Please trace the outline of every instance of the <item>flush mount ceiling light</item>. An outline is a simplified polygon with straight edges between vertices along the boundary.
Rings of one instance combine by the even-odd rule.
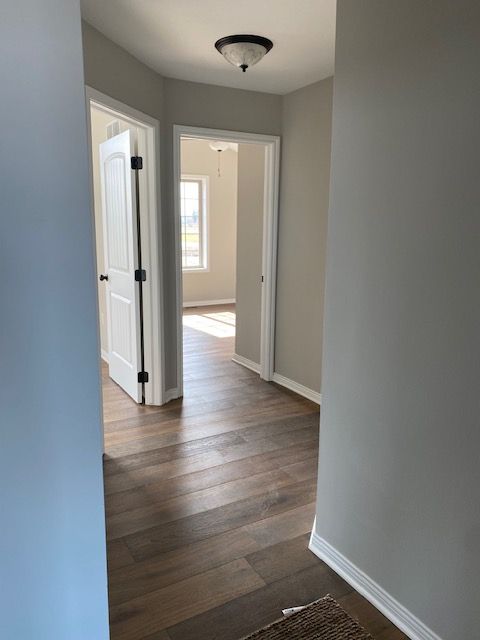
[[[217,152],[218,160],[217,176],[220,178],[221,177],[221,173],[220,158],[221,152],[225,151],[230,148],[230,143],[223,141],[210,141],[209,146],[212,150]]]
[[[230,146],[231,145],[227,142],[221,141],[213,141],[209,143],[209,147],[213,150],[219,152],[227,150]]]
[[[247,68],[256,64],[270,51],[273,46],[272,41],[264,37],[253,35],[231,35],[220,39],[215,43],[215,47],[224,57],[230,63],[245,72]]]

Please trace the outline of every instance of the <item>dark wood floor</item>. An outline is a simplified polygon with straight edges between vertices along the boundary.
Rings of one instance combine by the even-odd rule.
[[[258,375],[232,362],[235,317],[233,307],[190,309],[184,319],[184,351],[185,397],[160,408],[138,407],[109,379],[106,366],[103,370],[105,433],[106,442],[105,479],[109,566],[109,595],[112,640],[236,640],[281,616],[281,608],[303,604],[330,593],[379,640],[405,640],[405,636],[307,549],[315,508],[319,412],[316,405],[277,386],[260,380]]]

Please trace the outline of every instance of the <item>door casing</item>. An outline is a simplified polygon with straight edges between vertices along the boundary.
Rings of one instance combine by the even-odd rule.
[[[211,140],[220,140],[234,143],[264,145],[266,150],[265,157],[265,173],[263,231],[262,274],[264,278],[262,290],[261,315],[260,378],[269,381],[273,379],[274,369],[276,279],[277,269],[279,187],[280,151],[280,136],[275,136],[179,125],[173,125],[173,181],[175,224],[175,250],[177,337],[176,361],[177,379],[177,387],[168,391],[168,400],[183,396],[183,332],[182,323],[183,311],[182,256],[180,233],[180,209],[179,186],[181,178],[181,138],[186,137]]]
[[[91,125],[90,108],[94,107],[130,123],[138,129],[138,154],[144,158],[144,169],[139,172],[139,185],[143,205],[140,209],[142,256],[143,267],[147,273],[147,278],[143,285],[143,308],[145,369],[149,374],[149,382],[145,384],[145,403],[149,405],[160,405],[165,403],[164,376],[163,293],[162,229],[157,223],[160,218],[161,203],[160,196],[160,126],[157,120],[86,85],[86,103],[88,143],[91,153]],[[91,184],[91,211],[95,225],[93,193],[93,170],[89,153]],[[93,243],[95,248],[95,238],[91,238]]]

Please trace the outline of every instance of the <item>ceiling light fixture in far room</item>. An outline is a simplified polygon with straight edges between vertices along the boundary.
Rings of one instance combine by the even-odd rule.
[[[224,57],[230,63],[246,72],[247,68],[256,64],[272,49],[273,45],[272,41],[265,37],[254,35],[232,35],[221,38],[215,43],[215,47]]]
[[[227,142],[223,141],[213,141],[209,143],[210,148],[215,151],[221,152],[227,150],[230,146],[231,145]]]
[[[221,152],[225,151],[230,148],[230,143],[223,141],[210,141],[209,146],[212,150],[217,151],[218,160],[217,175],[220,179],[221,175],[220,156]]]

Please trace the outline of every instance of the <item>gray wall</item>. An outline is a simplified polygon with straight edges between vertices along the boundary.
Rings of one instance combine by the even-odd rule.
[[[0,165],[1,214],[0,219],[0,292],[1,296],[0,369],[1,440],[0,449],[1,523],[0,636],[6,640],[108,639],[108,621],[100,413],[98,345],[92,223],[90,203],[79,6],[78,0],[20,0],[2,5],[2,61],[0,76],[3,97],[0,109],[3,126]]]
[[[480,393],[480,286],[480,190],[478,151],[480,147],[480,75],[480,4],[475,0],[452,0],[387,2],[383,0],[340,0],[338,8],[332,168],[332,199],[329,217],[321,437],[316,531],[445,640],[478,637],[480,546]]]
[[[329,78],[286,95],[283,100],[282,152],[277,283],[275,365],[276,372],[317,392],[321,392],[322,329],[326,240],[329,192],[333,79]]]
[[[162,114],[163,98],[163,77],[139,61],[121,47],[114,43],[89,24],[83,21],[82,25],[85,83],[90,86],[122,102],[155,118],[160,119]]]
[[[236,335],[235,340],[235,353],[256,363],[260,364],[261,308],[262,286],[261,284],[262,263],[264,189],[265,145],[239,144],[238,149],[237,227]]]

